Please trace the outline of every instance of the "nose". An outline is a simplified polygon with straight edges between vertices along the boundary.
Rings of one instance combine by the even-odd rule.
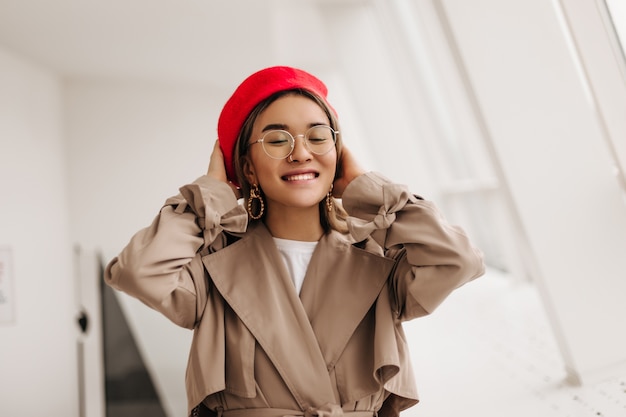
[[[311,160],[312,156],[306,144],[305,135],[301,134],[294,136],[294,147],[291,154],[289,156],[290,162],[298,161],[301,162]]]

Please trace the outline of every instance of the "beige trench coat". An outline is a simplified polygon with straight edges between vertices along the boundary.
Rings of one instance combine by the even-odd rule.
[[[481,251],[475,249],[461,229],[447,224],[433,204],[413,196],[405,189],[372,172],[355,179],[344,192],[343,204],[349,215],[350,236],[332,232],[320,239],[310,263],[299,297],[267,228],[259,221],[248,222],[248,216],[227,185],[205,176],[184,187],[178,196],[169,198],[152,225],[138,232],[123,251],[106,266],[105,279],[110,286],[134,296],[181,326],[194,330],[186,376],[189,414],[197,414],[199,405],[225,415],[239,416],[235,410],[256,409],[250,416],[331,415],[360,411],[382,415],[395,415],[418,402],[407,343],[400,323],[429,313],[460,285],[484,273]]]

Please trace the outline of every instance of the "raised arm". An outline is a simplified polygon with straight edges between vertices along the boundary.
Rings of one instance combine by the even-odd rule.
[[[394,184],[380,174],[368,173],[355,178],[347,187],[343,196],[343,205],[350,216],[348,222],[351,233],[358,242],[370,237],[383,247],[386,255],[396,260],[396,267],[390,281],[397,317],[402,321],[428,314],[434,310],[454,289],[484,273],[483,257],[481,251],[474,247],[467,236],[461,228],[448,224],[435,205],[411,194],[405,186]]]
[[[206,299],[207,283],[200,255],[223,246],[226,242],[222,231],[243,232],[247,224],[247,213],[238,203],[233,190],[224,180],[213,175],[215,150],[208,174],[181,188],[179,195],[168,199],[151,225],[137,232],[120,254],[107,265],[104,278],[107,284],[136,298],[165,315],[180,326],[192,328],[200,317]]]

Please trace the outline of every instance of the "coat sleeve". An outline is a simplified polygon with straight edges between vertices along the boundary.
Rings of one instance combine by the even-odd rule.
[[[244,232],[247,222],[247,214],[237,201],[230,187],[224,183],[205,176],[181,188],[179,195],[168,199],[151,225],[137,232],[119,255],[111,260],[105,269],[104,280],[110,286],[140,300],[150,307],[162,313],[175,323],[185,328],[193,328],[200,317],[207,299],[208,284],[202,263],[201,254],[204,248],[208,252],[225,244],[224,230],[235,232]]]
[[[405,186],[394,184],[378,173],[367,173],[353,180],[346,189],[343,196],[343,205],[349,215],[348,224],[351,233],[357,241],[374,240],[384,251],[386,256],[395,258],[396,264],[390,284],[395,311],[399,320],[407,320],[431,313],[453,290],[484,273],[483,253],[474,246],[461,228],[448,224],[435,205],[411,194]]]

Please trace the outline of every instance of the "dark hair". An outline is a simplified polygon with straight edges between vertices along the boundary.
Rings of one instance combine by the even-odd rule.
[[[251,187],[244,174],[244,166],[249,147],[249,141],[251,137],[254,123],[261,113],[275,101],[280,98],[289,95],[299,95],[310,99],[320,106],[324,111],[329,120],[331,128],[338,132],[340,132],[337,118],[328,104],[321,98],[307,90],[301,89],[291,89],[275,93],[259,103],[250,113],[246,119],[239,133],[233,152],[233,159],[238,182],[239,182],[244,202],[247,206]],[[347,214],[335,198],[331,196],[333,203],[333,209],[330,213],[326,207],[326,199],[322,199],[319,204],[320,222],[325,233],[335,230],[344,233],[348,232],[346,221]],[[337,153],[337,160],[335,170],[335,180],[340,172],[340,165],[342,150],[342,145],[341,134],[337,133],[335,146]],[[261,196],[264,197],[263,191],[261,189]]]

